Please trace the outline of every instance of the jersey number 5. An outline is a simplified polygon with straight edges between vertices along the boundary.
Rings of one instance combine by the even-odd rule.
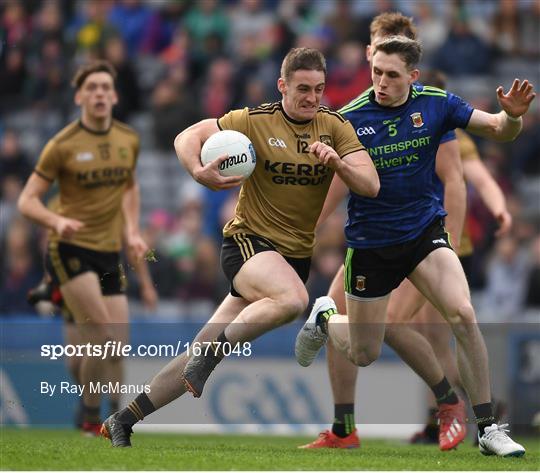
[[[392,124],[394,123],[388,125],[388,132],[390,137],[392,137],[396,135],[397,133],[396,124]]]

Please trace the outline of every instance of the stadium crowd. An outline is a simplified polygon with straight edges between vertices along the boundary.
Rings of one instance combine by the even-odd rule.
[[[341,0],[209,0],[187,1],[163,0],[4,0],[0,7],[0,317],[32,312],[25,295],[42,278],[45,233],[21,217],[16,210],[16,202],[45,142],[76,115],[69,81],[76,66],[95,58],[107,58],[118,70],[117,87],[120,98],[114,117],[131,124],[141,135],[141,153],[138,166],[144,235],[156,257],[150,268],[160,299],[158,314],[172,318],[191,317],[205,319],[229,288],[218,267],[221,229],[233,211],[237,191],[214,192],[195,184],[178,163],[172,145],[175,134],[204,117],[219,117],[231,109],[277,100],[276,87],[280,60],[293,45],[319,48],[330,60],[324,101],[336,110],[370,85],[370,72],[365,56],[365,45],[369,43],[369,22],[379,12],[397,10],[414,17],[425,49],[424,63],[448,74],[449,89],[484,110],[497,111],[495,89],[500,83],[508,88],[514,76],[529,77],[537,88],[540,83],[540,0],[455,0],[446,2]],[[514,143],[500,144],[477,140],[482,158],[505,192],[514,221],[512,233],[498,240],[493,236],[496,224],[476,193],[469,192],[467,224],[475,246],[472,283],[480,321],[517,319],[529,309],[540,310],[540,108],[537,100],[524,120],[524,131]],[[312,298],[324,294],[344,255],[343,223],[346,215],[343,209],[320,228],[309,287]],[[136,277],[128,270],[133,304],[138,296]],[[132,314],[145,313],[141,305]]]

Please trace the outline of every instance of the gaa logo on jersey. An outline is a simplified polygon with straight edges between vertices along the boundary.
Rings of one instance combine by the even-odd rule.
[[[421,112],[415,112],[410,115],[413,125],[416,128],[422,127],[424,125],[423,118]]]

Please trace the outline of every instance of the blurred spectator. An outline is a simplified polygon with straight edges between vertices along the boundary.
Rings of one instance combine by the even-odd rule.
[[[364,46],[370,43],[369,32],[369,26],[367,32],[361,29],[360,24],[360,20],[354,13],[352,9],[352,2],[349,0],[337,0],[332,2],[333,10],[327,16],[324,23],[331,29],[336,41],[337,46],[347,41],[360,41]]]
[[[4,181],[9,178],[14,178],[22,187],[31,173],[33,168],[28,158],[21,148],[17,133],[13,130],[7,128],[2,135],[0,143],[0,198],[5,198],[4,189]]]
[[[188,11],[183,21],[183,25],[190,37],[193,51],[194,60],[200,72],[204,73],[206,69],[206,61],[223,53],[224,46],[228,36],[229,28],[229,21],[222,9],[220,3],[216,0],[200,0]]]
[[[510,55],[514,55],[518,53],[520,48],[519,39],[519,24],[520,20],[519,16],[517,0],[499,0],[498,9],[492,20],[492,42],[499,53]]]
[[[82,52],[88,51],[95,52],[102,48],[106,39],[111,36],[118,33],[114,27],[107,22],[107,18],[108,12],[112,5],[111,0],[87,0],[77,2],[77,11],[70,24],[67,30],[68,36],[73,42],[77,51]]]
[[[24,57],[24,53],[20,47],[10,47],[5,54],[5,62],[0,64],[0,111],[6,110],[12,110],[16,105],[21,103],[22,94],[24,90],[25,82],[27,78],[27,71]]]
[[[318,28],[320,24],[320,18],[312,3],[308,0],[289,0],[280,2],[278,9],[278,15],[296,36],[308,33]]]
[[[180,28],[178,28],[174,31],[171,43],[160,53],[159,57],[166,65],[182,64],[184,65],[189,63],[191,54],[190,51],[190,39],[187,30]]]
[[[456,17],[453,21],[449,32],[445,41],[439,49],[435,51],[432,61],[433,68],[438,69],[449,75],[455,76],[470,75],[483,75],[488,74],[491,70],[493,60],[492,53],[489,46],[483,42],[481,38],[474,34],[465,18]]]
[[[166,78],[159,82],[156,86],[152,95],[152,115],[154,144],[159,150],[172,152],[174,139],[178,133],[187,128],[201,119],[199,108],[192,95],[188,92],[188,88],[182,85],[175,84],[171,78]],[[182,71],[185,73],[183,66],[176,66],[175,70]]]
[[[417,2],[414,16],[418,34],[418,38],[423,47],[423,60],[426,64],[432,62],[432,57],[435,52],[443,43],[446,38],[447,32],[447,25],[443,16],[435,14],[433,4],[428,2]]]
[[[115,67],[117,74],[115,82],[118,98],[118,103],[115,107],[113,113],[114,118],[123,121],[127,121],[132,113],[138,111],[141,93],[138,82],[137,74],[134,65],[127,55],[125,44],[121,37],[113,36],[105,41],[104,54],[104,58],[110,62]]]
[[[527,250],[519,246],[517,240],[512,236],[505,236],[498,240],[495,246],[495,252],[491,258],[487,270],[486,285],[482,307],[482,322],[493,321],[500,322],[514,320],[521,315],[523,309],[529,262],[529,256]]]
[[[176,27],[187,8],[189,2],[167,2],[157,5],[157,10],[153,12],[152,16],[145,31],[145,35],[141,41],[140,52],[146,54],[158,54],[168,47],[171,43]]]
[[[133,57],[140,49],[153,16],[152,11],[144,4],[139,0],[118,0],[108,13],[108,20],[120,33],[125,43],[129,57]]]
[[[7,0],[4,2],[0,25],[4,33],[5,44],[9,47],[17,46],[23,44],[28,40],[30,31],[30,22],[22,2],[18,0]]]
[[[142,235],[151,250],[153,258],[148,263],[148,268],[160,299],[174,299],[177,289],[178,282],[174,277],[175,272],[174,261],[164,252],[163,241],[170,229],[171,221],[171,217],[163,210],[157,209],[152,212],[149,218],[149,224],[142,230]],[[127,273],[129,283],[128,288],[128,295],[136,299],[140,299],[139,281],[134,270]]]
[[[239,0],[238,7],[232,10],[230,16],[230,26],[231,30],[230,37],[229,46],[234,55],[238,52],[243,39],[247,36],[253,37],[260,46],[264,48],[265,40],[265,35],[269,33],[277,22],[275,15],[264,9],[264,2],[261,0]]]
[[[217,281],[216,269],[219,263],[218,258],[218,252],[216,246],[203,236],[202,229],[202,203],[199,186],[186,185],[181,206],[175,219],[171,233],[167,236],[164,242],[165,250],[169,257],[173,259],[175,263],[176,295],[183,302],[205,299],[216,300],[215,293]]]
[[[42,3],[40,8],[34,16],[34,19],[32,35],[30,39],[30,49],[35,50],[39,49],[39,45],[47,38],[53,38],[62,41],[64,37],[64,20],[59,1],[50,0]]]
[[[222,242],[223,237],[222,230],[225,224],[235,213],[230,212],[231,202],[237,202],[238,189],[232,189],[220,191],[214,191],[205,187],[202,191],[203,211],[203,234],[207,237],[213,239],[216,247],[220,247]]]
[[[31,71],[32,71],[28,86],[30,90],[29,93],[35,105],[47,108],[55,106],[61,109],[65,112],[71,103],[69,84],[67,80],[67,66],[61,39],[54,36],[45,37],[39,47],[39,54],[32,63]]]
[[[280,64],[275,63],[265,54],[261,55],[259,40],[258,36],[246,35],[241,40],[241,44],[238,49],[238,54],[236,58],[236,66],[234,72],[234,78],[231,84],[233,88],[231,91],[232,98],[231,107],[242,107],[246,106],[247,95],[251,94],[250,99],[253,105],[272,101],[275,96],[276,86],[276,81],[278,77]],[[256,85],[248,91],[251,83],[259,84],[259,91]],[[257,95],[258,90],[263,96],[259,99],[252,94]],[[272,48],[271,44],[267,43],[269,52]],[[253,100],[260,100],[259,102],[253,102]]]
[[[8,175],[2,178],[1,187],[2,198],[0,200],[0,243],[10,229],[10,225],[16,215],[18,215],[17,204],[17,200],[23,187],[19,179],[13,175]]]
[[[220,117],[230,110],[233,99],[230,92],[233,87],[234,69],[233,63],[226,56],[215,60],[210,64],[204,84],[200,93],[202,100],[202,115],[208,117]]]
[[[533,0],[526,4],[520,14],[519,30],[520,38],[519,37],[521,53],[525,56],[532,59],[540,60],[540,0]]]
[[[257,78],[257,79],[248,80],[245,84],[243,89],[244,93],[234,105],[233,103],[233,108],[252,107],[256,107],[262,103],[269,102],[269,95],[266,89],[266,84],[262,80]]]
[[[332,66],[328,75],[324,99],[330,108],[337,109],[341,107],[357,96],[371,85],[371,76],[369,64],[365,59],[365,49],[360,43],[351,41],[345,43],[340,46],[337,52],[337,60]]]
[[[532,113],[524,117],[523,124],[523,129],[518,139],[504,145],[505,153],[508,157],[510,167],[509,172],[513,173],[515,177],[540,177],[540,113]]]
[[[3,316],[34,312],[26,301],[27,292],[41,281],[42,273],[40,265],[35,262],[39,260],[32,250],[36,246],[31,242],[30,224],[21,217],[12,221],[7,233],[0,258],[0,267],[1,271],[0,280],[0,312]]]
[[[539,57],[540,49],[540,2],[536,0],[529,2],[520,2],[517,0],[499,0],[497,9],[492,19],[491,40],[498,52],[513,58],[517,56],[526,57]]]

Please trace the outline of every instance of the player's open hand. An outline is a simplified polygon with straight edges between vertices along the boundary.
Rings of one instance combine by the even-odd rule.
[[[229,189],[241,185],[244,179],[243,176],[222,176],[219,171],[221,163],[229,159],[229,155],[223,155],[203,166],[194,172],[194,177],[197,182],[213,190],[220,190]]]
[[[59,216],[54,229],[55,231],[61,238],[68,239],[72,238],[74,234],[84,227],[84,223],[78,220],[68,218]]]
[[[513,83],[509,91],[505,94],[502,86],[497,87],[497,98],[503,110],[512,117],[516,118],[521,116],[527,112],[530,104],[537,94],[533,92],[533,86],[527,79],[520,83],[520,79],[514,79]]]
[[[341,162],[340,157],[332,147],[326,144],[319,141],[315,141],[310,147],[310,152],[316,155],[320,163],[331,168],[335,171]]]

